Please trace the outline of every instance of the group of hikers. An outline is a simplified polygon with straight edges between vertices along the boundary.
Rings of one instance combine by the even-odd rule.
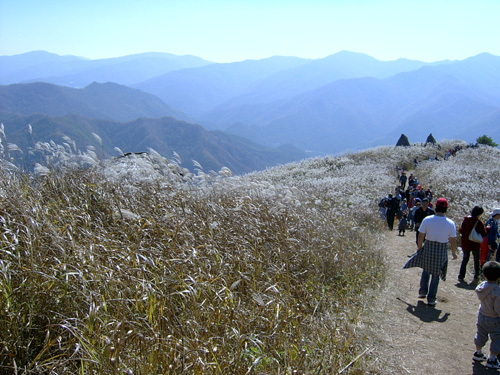
[[[404,235],[406,230],[415,231],[417,250],[406,263],[403,268],[418,267],[422,269],[418,294],[418,299],[427,299],[427,306],[436,306],[439,280],[446,280],[448,261],[448,250],[451,246],[452,259],[458,259],[455,222],[445,216],[449,206],[447,198],[439,197],[433,205],[432,188],[424,189],[412,174],[406,179],[406,173],[402,170],[398,180],[400,184],[395,190],[394,194],[390,194],[379,201],[379,210],[381,217],[385,219],[390,230],[394,230],[394,220],[399,219],[398,235]],[[480,305],[477,320],[477,331],[474,339],[475,349],[472,359],[478,362],[486,361],[486,368],[500,369],[500,301],[500,259],[499,230],[500,208],[495,208],[489,213],[484,223],[481,219],[485,209],[478,205],[472,208],[470,215],[464,217],[459,229],[461,246],[463,257],[457,278],[459,283],[465,283],[467,267],[472,253],[474,268],[473,280],[477,284],[475,291],[480,301]],[[482,349],[490,338],[489,356],[484,355]],[[406,189],[406,182],[411,180],[411,181]]]
[[[400,185],[395,188],[394,194],[389,194],[378,202],[380,217],[386,221],[390,230],[394,230],[394,223],[397,218],[398,224],[399,235],[405,235],[406,230],[415,231],[418,237],[418,228],[424,217],[431,213],[432,207],[433,192],[431,187],[426,189],[418,183],[418,178],[411,173],[407,178],[406,172],[402,170],[399,180]]]
[[[462,150],[462,146],[461,146],[458,145],[453,148],[451,148],[448,150],[446,152],[444,156],[444,160],[446,160],[451,156],[453,156],[454,157],[458,151]],[[477,147],[477,145],[468,145],[468,149],[470,147]]]
[[[456,146],[445,151],[443,157],[442,155],[442,160],[443,160],[447,161],[450,156],[456,156],[457,152],[461,151],[464,148],[460,145],[456,145]],[[430,161],[439,161],[441,160],[438,152],[436,152],[434,157],[431,156],[427,159]],[[414,168],[417,168],[418,166],[421,162],[418,158],[414,158],[413,160]],[[473,145],[474,144],[470,144],[466,147],[469,148],[474,148],[478,147],[477,144]],[[439,145],[437,146],[438,150],[441,150],[441,146]]]

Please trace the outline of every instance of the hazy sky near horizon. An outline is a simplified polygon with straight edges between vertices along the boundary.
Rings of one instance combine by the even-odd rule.
[[[146,0],[138,1],[116,0],[0,0],[0,55],[12,55],[37,50],[42,50],[63,55],[70,54],[92,59],[116,57],[145,52],[165,52],[181,55],[190,54],[215,62],[229,62],[270,57],[274,55],[293,56],[305,58],[321,58],[343,50],[364,53],[381,60],[405,58],[430,62],[448,59],[459,60],[485,52],[500,56],[500,0],[231,0]]]

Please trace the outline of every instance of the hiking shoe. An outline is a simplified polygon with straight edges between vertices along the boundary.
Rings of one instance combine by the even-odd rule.
[[[430,301],[426,304],[429,306],[436,306],[437,302],[438,301]]]
[[[459,277],[458,280],[458,281],[462,283],[465,282],[464,278]]]
[[[481,353],[475,352],[473,355],[472,359],[475,361],[481,362],[487,360],[487,358],[484,353]]]
[[[485,366],[489,368],[498,369],[500,369],[500,363],[498,359],[499,358],[496,358],[492,360],[488,359]]]

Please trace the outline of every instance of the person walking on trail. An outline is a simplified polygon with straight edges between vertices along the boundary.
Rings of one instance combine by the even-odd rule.
[[[380,217],[382,220],[386,220],[386,214],[389,198],[390,197],[384,197],[379,201],[378,205],[379,209],[379,213]]]
[[[480,274],[480,249],[481,243],[476,242],[469,240],[469,236],[474,228],[484,238],[486,235],[486,230],[484,225],[480,218],[480,216],[484,213],[484,209],[480,206],[476,206],[471,210],[471,215],[464,218],[459,230],[461,234],[461,245],[463,253],[463,258],[458,277],[458,282],[463,282],[466,274],[467,266],[472,252],[474,263],[474,279],[478,281]]]
[[[456,250],[456,227],[454,222],[445,216],[448,206],[448,201],[444,198],[439,198],[436,203],[436,211],[435,215],[428,216],[421,222],[417,251],[408,261],[403,268],[419,267],[422,269],[418,298],[427,298],[427,302],[429,306],[435,306],[437,302],[437,294],[440,277],[445,282],[448,263],[448,241],[451,245],[452,257],[453,261],[457,259]]]
[[[401,174],[400,178],[399,179],[401,189],[403,189],[404,190],[406,185],[407,179],[406,173],[403,171]]]
[[[388,196],[389,199],[386,212],[386,217],[389,229],[393,231],[395,217],[400,208],[399,200],[397,197],[393,197],[391,193]]]
[[[416,242],[418,245],[419,232],[419,228],[423,220],[428,216],[434,215],[435,211],[431,208],[429,206],[429,199],[424,197],[421,201],[421,206],[415,211],[414,216],[414,221],[416,236]]]
[[[407,215],[405,214],[404,213],[398,224],[399,236],[404,236],[408,224]]]
[[[421,185],[418,185],[417,188],[417,190],[415,194],[416,197],[421,199],[422,200],[427,197],[426,196],[424,189]]]
[[[500,369],[500,363],[497,356],[500,354],[500,287],[498,284],[500,277],[500,263],[495,261],[485,262],[483,269],[483,274],[487,281],[483,282],[476,287],[475,291],[481,303],[479,308],[477,320],[477,331],[474,340],[476,350],[473,356],[473,360],[477,362],[481,362],[486,360],[486,368]],[[491,340],[489,358],[483,354],[482,349],[488,340],[488,336]]]
[[[414,185],[415,178],[412,173],[410,173],[410,176],[408,178],[408,183],[409,187],[412,187],[413,189]]]
[[[410,231],[416,230],[415,228],[415,224],[414,217],[416,210],[421,207],[421,200],[418,198],[413,198],[415,199],[415,203],[414,205],[409,211],[408,219],[410,223]]]
[[[496,242],[500,237],[498,222],[500,218],[500,208],[495,208],[492,212],[489,219],[487,220],[485,224],[488,228],[487,240],[489,249],[489,253],[487,257],[488,261],[491,255],[496,253],[495,261],[500,261],[500,250],[499,252],[500,245]]]

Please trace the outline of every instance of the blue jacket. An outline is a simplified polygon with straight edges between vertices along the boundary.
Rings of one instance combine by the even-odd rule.
[[[486,222],[485,224],[486,226],[490,226],[487,236],[488,245],[492,248],[495,249],[497,246],[497,239],[500,238],[500,235],[498,231],[498,223],[493,218],[489,218]]]

